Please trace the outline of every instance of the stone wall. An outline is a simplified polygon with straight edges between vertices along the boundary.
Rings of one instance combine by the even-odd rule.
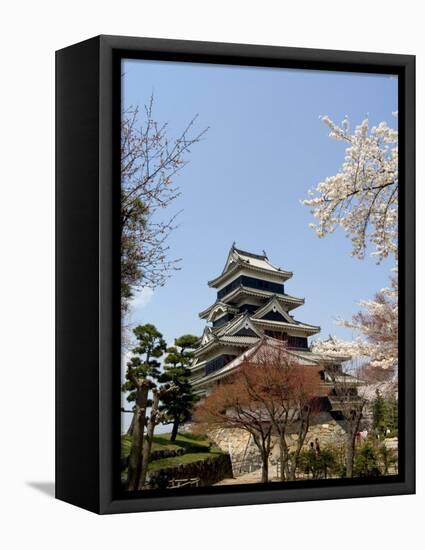
[[[223,451],[229,453],[232,464],[232,468],[234,477],[238,476],[261,467],[261,459],[258,449],[249,433],[247,431],[239,429],[219,429],[208,433],[208,437]],[[317,438],[321,447],[340,445],[344,444],[345,432],[340,423],[334,420],[330,414],[323,413],[319,421],[313,424],[310,428],[304,443],[304,448],[307,448]],[[272,450],[270,456],[270,462],[271,470],[277,463],[279,459],[279,445],[278,438],[273,436],[272,439]],[[287,442],[290,448],[295,448],[298,436],[295,434],[287,435]]]
[[[306,438],[305,445],[308,445],[318,437],[321,448],[330,445],[337,445],[344,442],[345,432],[340,423],[334,420],[331,416],[327,414],[328,418],[323,418],[322,422],[314,423],[310,428]],[[293,436],[289,436],[294,440],[297,439]]]
[[[199,478],[199,486],[207,486],[218,482],[225,478],[232,478],[232,468],[229,455],[225,454],[219,454],[191,463],[178,465],[174,467],[161,469],[148,474],[148,484],[150,489],[157,489],[168,488],[170,480],[180,479]]]
[[[223,451],[228,453],[231,461],[233,474],[234,477],[250,471],[258,467],[260,463],[260,457],[258,449],[254,442],[252,437],[247,431],[239,429],[222,428],[224,429],[218,429],[208,433],[208,436],[215,445]]]
[[[239,429],[223,428],[221,429],[215,429],[207,434],[211,441],[224,452],[228,452],[233,462],[234,461],[240,461],[245,455],[251,439],[250,435],[247,431]]]

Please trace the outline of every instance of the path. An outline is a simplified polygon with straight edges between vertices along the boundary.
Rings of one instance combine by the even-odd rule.
[[[235,478],[226,478],[215,484],[216,486],[229,485],[246,484],[253,483],[257,483],[261,482],[261,468],[248,473],[244,474]]]

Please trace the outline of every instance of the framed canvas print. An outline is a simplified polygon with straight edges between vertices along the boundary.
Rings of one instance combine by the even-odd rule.
[[[415,124],[414,56],[333,51],[106,36],[97,37],[57,52],[56,116],[57,246],[56,497],[98,513],[109,513],[402,494],[414,493],[414,367],[414,200]]]

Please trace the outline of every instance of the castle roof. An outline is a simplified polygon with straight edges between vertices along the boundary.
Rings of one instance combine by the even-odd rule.
[[[206,318],[210,322],[215,316],[220,316],[227,313],[237,314],[239,310],[235,307],[222,301],[216,301],[214,304],[202,312],[203,315],[199,314],[201,318]]]
[[[239,249],[232,245],[230,250],[223,270],[220,275],[208,282],[209,286],[214,288],[223,284],[226,280],[230,278],[242,268],[246,269],[254,273],[272,275],[281,280],[284,281],[292,277],[292,272],[286,271],[272,264],[264,251],[261,255]]]
[[[263,299],[266,298],[274,297],[280,302],[285,304],[288,311],[304,304],[305,302],[304,298],[295,297],[287,294],[273,294],[272,292],[265,290],[255,289],[241,285],[233,290],[219,301],[215,302],[207,308],[201,311],[199,314],[200,319],[208,318],[212,310],[220,304],[228,305],[225,302],[231,302],[243,296],[250,296]]]
[[[317,334],[320,330],[320,327],[301,322],[295,320],[290,323],[280,321],[276,321],[265,319],[251,319],[255,325],[263,326],[271,328],[284,328],[296,330],[311,335]]]
[[[324,367],[327,365],[332,365],[339,364],[341,361],[333,357],[329,357],[324,354],[317,354],[310,352],[304,352],[289,350],[283,342],[268,336],[265,336],[260,339],[249,349],[221,368],[208,375],[193,381],[193,385],[196,391],[201,387],[212,383],[233,373],[246,361],[253,361],[260,350],[265,346],[269,350],[278,352],[282,351],[287,354],[288,358],[298,364]]]
[[[195,356],[200,357],[213,348],[222,345],[228,345],[240,347],[246,347],[254,344],[264,336],[264,329],[286,329],[288,334],[295,333],[306,335],[311,335],[320,332],[320,327],[297,321],[286,314],[288,321],[276,321],[268,319],[262,319],[260,314],[257,318],[257,313],[252,315],[247,312],[243,312],[235,316],[233,319],[222,326],[216,328],[206,327],[200,343],[200,347],[195,351]],[[270,302],[270,308],[276,302],[273,298]],[[267,308],[263,307],[259,311],[267,312]],[[282,312],[286,313],[281,307]]]
[[[208,332],[204,331],[204,335],[201,341],[201,346],[195,352],[195,357],[201,356],[207,351],[218,345],[229,345],[239,347],[246,347],[251,346],[257,342],[262,336],[262,331],[258,330],[251,321],[247,313],[241,313],[223,326],[215,330],[208,327]],[[236,334],[242,330],[246,331],[241,334]]]

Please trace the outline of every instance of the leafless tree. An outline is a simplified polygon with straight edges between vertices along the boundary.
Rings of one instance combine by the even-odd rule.
[[[219,386],[198,406],[194,419],[210,427],[239,428],[250,433],[260,453],[262,461],[262,482],[268,481],[268,463],[271,450],[273,429],[278,433],[280,446],[281,480],[294,479],[300,452],[308,431],[315,404],[319,379],[318,368],[299,365],[292,362],[283,348],[273,349],[264,347],[259,350],[255,357],[242,363],[237,372],[230,381]],[[296,448],[291,457],[286,439],[290,427],[298,436]]]
[[[162,211],[172,204],[181,192],[174,178],[188,162],[187,157],[193,144],[198,143],[207,130],[196,133],[195,129],[196,117],[192,119],[177,138],[171,138],[167,122],[162,124],[154,120],[153,109],[155,97],[151,96],[149,103],[142,110],[137,107],[130,107],[122,112],[121,133],[121,279],[122,309],[126,310],[135,290],[148,286],[152,288],[162,286],[174,270],[178,269],[179,259],[168,259],[169,250],[167,239],[176,226],[177,213],[163,220]]]
[[[278,435],[280,455],[280,474],[281,480],[294,480],[301,450],[304,444],[310,425],[311,420],[317,409],[320,378],[319,368],[298,364],[292,360],[282,345],[276,348],[262,347],[256,356],[252,364],[241,371],[251,397],[256,402],[260,404],[266,410],[272,426]],[[297,435],[295,449],[291,451],[287,441],[289,433]]]
[[[281,472],[281,480],[294,480],[299,461],[301,451],[305,442],[310,426],[311,419],[317,411],[318,403],[317,393],[312,388],[316,389],[317,384],[318,374],[314,367],[299,367],[283,366],[286,371],[285,376],[289,376],[289,390],[286,394],[278,389],[276,397],[281,401],[281,406],[284,413],[283,419],[275,418],[274,425],[279,436]],[[293,433],[297,436],[296,440],[295,449],[290,453],[287,441],[287,432],[292,428]]]
[[[202,430],[209,430],[217,428],[234,428],[246,431],[253,437],[254,442],[258,449],[262,460],[262,475],[261,479],[264,484],[268,481],[268,462],[272,447],[271,443],[272,427],[268,413],[260,403],[252,399],[250,391],[251,380],[247,371],[249,367],[245,366],[242,374],[242,368],[231,380],[216,387],[213,392],[200,403],[196,409],[194,419]]]

